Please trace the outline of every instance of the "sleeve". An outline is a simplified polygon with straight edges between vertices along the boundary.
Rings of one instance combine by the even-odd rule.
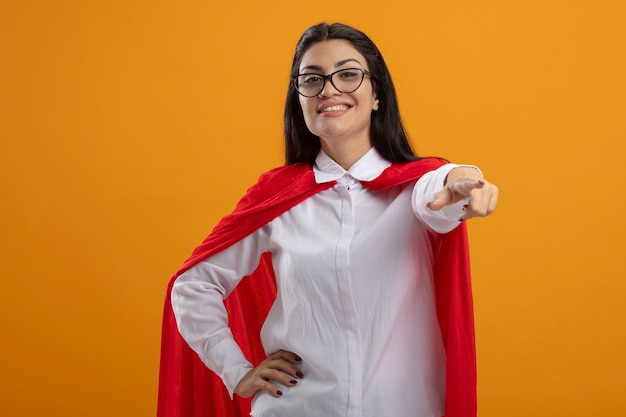
[[[244,277],[251,274],[258,266],[261,256],[266,250],[267,225],[230,247],[199,263],[182,274],[175,281],[171,292],[173,310],[179,331],[183,338],[198,355],[205,365],[221,378],[232,399],[236,385],[253,366],[247,359],[236,342],[228,325],[228,315],[223,301]]]
[[[438,233],[447,233],[457,227],[460,222],[459,220],[464,212],[464,206],[468,204],[469,198],[465,199],[436,211],[431,210],[426,206],[429,202],[433,201],[444,186],[446,177],[452,169],[462,166],[476,168],[475,166],[468,165],[446,164],[438,168],[423,175],[416,183],[413,190],[412,203],[414,212],[417,217],[432,230]]]

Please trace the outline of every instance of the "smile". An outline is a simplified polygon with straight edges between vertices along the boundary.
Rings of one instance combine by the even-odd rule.
[[[336,112],[341,111],[348,110],[349,107],[346,105],[335,105],[333,106],[327,107],[321,110],[321,112]]]

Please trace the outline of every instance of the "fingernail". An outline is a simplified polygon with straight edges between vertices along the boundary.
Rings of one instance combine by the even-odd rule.
[[[300,356],[294,354],[294,359],[297,361],[302,361],[301,357],[298,357]]]
[[[297,380],[293,379],[292,378],[289,382],[294,385],[297,384]]]
[[[296,375],[298,378],[302,378],[305,376],[299,371],[298,372],[297,370]]]
[[[279,396],[282,396],[283,394],[283,392],[281,391],[277,391],[277,393],[275,393]]]

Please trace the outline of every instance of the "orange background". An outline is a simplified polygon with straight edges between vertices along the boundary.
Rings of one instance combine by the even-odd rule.
[[[501,203],[494,217],[470,221],[478,343],[480,417],[626,415],[626,295],[624,181],[622,177],[626,135],[626,6],[622,0],[432,1],[291,2],[221,1],[2,1],[0,5],[0,256],[2,279],[0,366],[0,401],[3,415],[14,417],[154,416],[156,406],[161,307],[167,280],[190,252],[263,171],[282,163],[281,118],[293,49],[303,29],[322,20],[342,21],[366,31],[384,52],[398,89],[403,117],[418,152],[476,164],[501,188]]]

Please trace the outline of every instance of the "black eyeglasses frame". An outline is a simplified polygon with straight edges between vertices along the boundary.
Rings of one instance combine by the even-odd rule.
[[[338,91],[342,93],[351,93],[357,90],[362,84],[365,77],[366,76],[373,78],[371,72],[363,68],[356,68],[343,68],[336,71],[330,74],[326,75],[318,73],[302,73],[292,78],[292,82],[297,92],[304,97],[308,98],[312,98],[318,96],[324,89],[327,81],[330,81],[331,85]],[[353,90],[349,91],[344,91],[338,88],[333,81],[332,77],[336,74],[344,71],[348,71],[351,70],[355,70],[361,72],[362,76],[361,80],[357,86]],[[305,75],[313,75],[321,77],[323,81],[322,85],[318,93],[313,95],[306,95],[301,92],[298,88],[298,78]]]

